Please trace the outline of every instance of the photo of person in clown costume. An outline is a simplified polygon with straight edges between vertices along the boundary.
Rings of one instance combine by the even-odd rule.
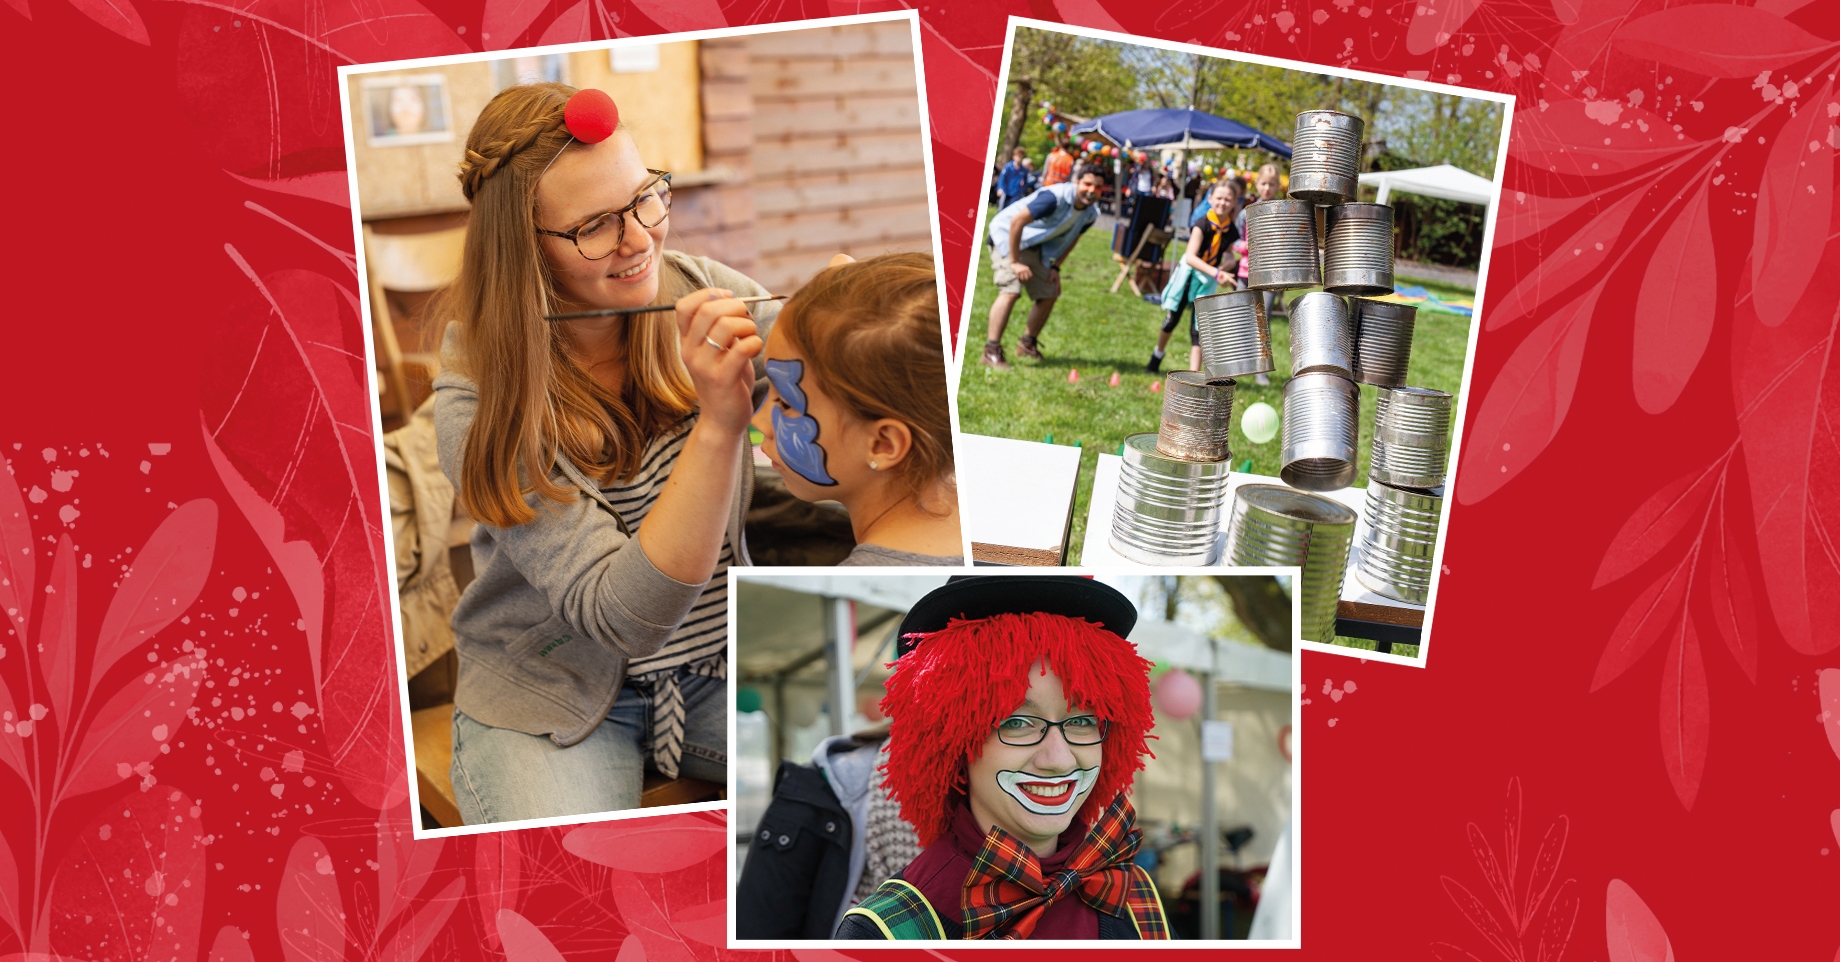
[[[1123,593],[1088,578],[1045,577],[962,576],[927,594],[908,612],[898,631],[897,659],[880,709],[891,719],[884,785],[918,835],[923,853],[843,916],[836,939],[1168,939],[1164,907],[1149,873],[1133,862],[1142,841],[1128,793],[1149,752],[1145,739],[1153,724],[1147,661],[1127,639],[1138,613]]]

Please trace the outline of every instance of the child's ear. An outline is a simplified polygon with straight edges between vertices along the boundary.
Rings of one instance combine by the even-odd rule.
[[[869,424],[869,455],[878,470],[889,470],[900,464],[911,451],[913,444],[912,430],[906,423],[892,418],[883,418]]]

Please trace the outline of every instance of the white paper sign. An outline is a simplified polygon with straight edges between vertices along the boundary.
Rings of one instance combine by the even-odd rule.
[[[610,67],[614,73],[639,73],[656,71],[661,67],[660,46],[656,44],[625,46],[611,48],[609,52]]]
[[[1204,720],[1202,724],[1202,756],[1204,761],[1213,762],[1231,761],[1233,757],[1233,725],[1230,721]]]

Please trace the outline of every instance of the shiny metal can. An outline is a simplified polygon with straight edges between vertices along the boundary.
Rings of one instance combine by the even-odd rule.
[[[1312,292],[1303,295],[1292,304],[1290,310],[1290,350],[1292,375],[1318,372],[1334,374],[1344,378],[1352,378],[1355,346],[1355,327],[1345,301],[1337,295],[1323,292]]]
[[[1227,555],[1229,564],[1249,566],[1298,566],[1303,569],[1297,590],[1302,610],[1301,638],[1331,644],[1335,635],[1336,613],[1356,525],[1356,515],[1351,509],[1331,499],[1275,485],[1247,484],[1237,488],[1230,516]]]
[[[1338,294],[1364,296],[1390,294],[1394,289],[1393,212],[1391,206],[1369,203],[1346,203],[1327,208],[1325,219],[1323,284],[1326,290]]]
[[[1221,511],[1228,487],[1230,461],[1193,461],[1170,457],[1157,451],[1158,435],[1146,433],[1128,436],[1124,441],[1123,469],[1115,503],[1109,544],[1119,555],[1142,564],[1163,566],[1212,565],[1218,558]]]
[[[1405,386],[1415,325],[1416,308],[1410,305],[1362,298],[1350,298],[1348,302],[1355,329],[1355,346],[1353,378],[1357,383],[1388,387]]]
[[[1400,602],[1421,605],[1427,602],[1443,501],[1442,489],[1428,490],[1402,488],[1371,481],[1367,489],[1366,526],[1355,573],[1359,582],[1376,593]]]
[[[1196,298],[1193,303],[1205,371],[1209,377],[1234,377],[1275,371],[1269,322],[1264,310],[1262,292],[1254,290],[1221,292]]]
[[[1286,484],[1307,491],[1336,490],[1350,485],[1356,476],[1359,414],[1359,388],[1353,381],[1335,374],[1311,373],[1294,376],[1284,387],[1281,435],[1281,477]]]
[[[1406,386],[1379,390],[1377,394],[1375,428],[1370,460],[1369,479],[1397,487],[1428,489],[1441,487],[1444,483],[1451,427],[1453,395],[1432,389]]]
[[[1293,139],[1288,196],[1320,205],[1340,204],[1356,197],[1365,125],[1361,117],[1330,110],[1310,110],[1298,113]]]
[[[1182,371],[1170,373],[1165,380],[1161,421],[1156,448],[1162,455],[1193,461],[1219,461],[1230,457],[1229,444],[1235,385],[1232,378],[1211,378],[1201,373]]]
[[[1273,199],[1255,202],[1245,208],[1249,263],[1248,286],[1254,290],[1277,290],[1318,286],[1322,281],[1319,242],[1314,206],[1309,201]]]

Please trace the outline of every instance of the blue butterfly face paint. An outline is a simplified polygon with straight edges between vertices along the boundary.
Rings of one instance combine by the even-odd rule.
[[[800,385],[803,374],[802,360],[767,360],[765,364],[768,379],[781,398],[798,416],[789,418],[782,408],[775,404],[771,412],[775,444],[780,461],[804,479],[820,486],[832,486],[838,484],[825,469],[825,451],[816,443],[821,425],[808,413],[808,400]]]

